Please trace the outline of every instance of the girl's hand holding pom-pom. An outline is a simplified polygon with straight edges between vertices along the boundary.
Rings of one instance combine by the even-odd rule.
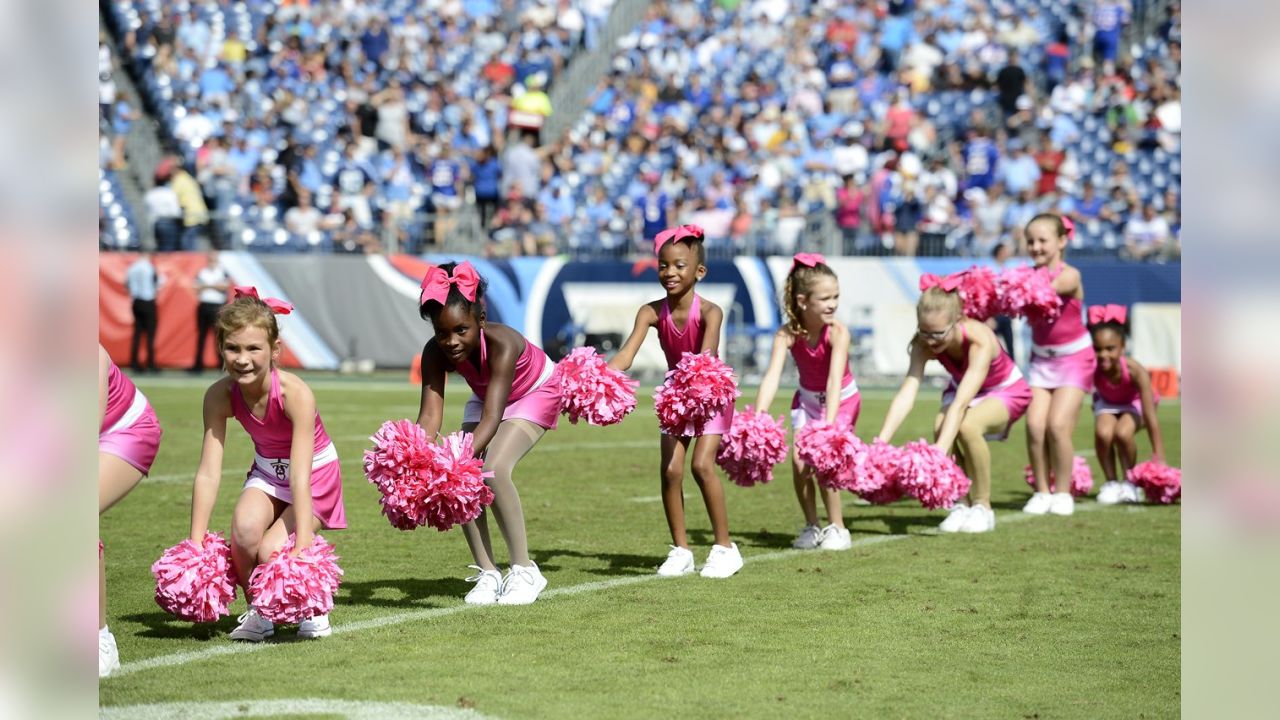
[[[1033,267],[1022,266],[1008,269],[998,275],[996,281],[998,299],[997,306],[1000,314],[1025,317],[1032,322],[1043,322],[1055,320],[1061,312],[1062,300],[1054,289],[1048,273]]]
[[[493,493],[483,481],[493,473],[483,471],[483,460],[474,457],[471,434],[458,432],[447,436],[439,446],[429,442],[422,427],[408,420],[386,421],[372,439],[376,447],[365,451],[364,462],[366,477],[379,488],[383,513],[395,528],[410,531],[425,524],[444,532],[454,525],[473,521],[493,500]]]
[[[839,490],[852,489],[855,454],[861,444],[849,427],[818,421],[806,423],[795,435],[797,454],[801,461],[812,467],[819,484],[826,488]]]
[[[166,550],[150,569],[156,581],[155,600],[164,611],[191,622],[211,622],[229,614],[228,607],[236,598],[236,583],[229,544],[219,533],[207,533],[201,546],[189,538]]]
[[[1073,459],[1073,465],[1070,492],[1074,497],[1082,497],[1091,492],[1094,483],[1090,466],[1087,460],[1082,456],[1076,455]],[[1035,483],[1032,467],[1028,464],[1025,468],[1025,478],[1029,486],[1034,487]],[[1055,475],[1051,469],[1048,475],[1048,482],[1051,487],[1055,484]]]
[[[1135,485],[1144,490],[1147,499],[1162,504],[1171,504],[1180,500],[1181,490],[1181,471],[1153,460],[1138,464],[1127,473],[1128,480]]]
[[[922,439],[908,443],[903,449],[895,468],[897,484],[918,501],[927,509],[949,508],[969,491],[971,482],[951,457],[934,445]]]
[[[880,439],[876,439],[871,443],[859,443],[854,451],[853,479],[849,489],[872,504],[887,504],[895,502],[903,497],[905,493],[897,478],[897,469],[903,451]]]
[[[780,417],[776,418],[747,406],[744,411],[735,414],[729,432],[725,435],[717,453],[716,461],[734,483],[744,487],[771,482],[773,466],[784,461],[788,450],[785,431]]]
[[[291,534],[283,547],[255,569],[251,575],[249,589],[253,605],[262,617],[274,623],[294,624],[332,611],[334,595],[340,583],[343,572],[336,562],[338,558],[333,549],[321,536],[315,535],[312,544],[295,557],[293,551],[297,536]]]
[[[656,413],[663,433],[674,436],[700,435],[707,422],[724,412],[740,394],[731,368],[717,357],[708,353],[691,353],[685,352],[675,369],[669,373],[664,383],[657,388],[654,395]]]
[[[637,381],[630,378],[624,373],[609,367],[604,359],[593,348],[584,347],[575,349],[556,364],[555,375],[561,391],[560,412],[575,424],[581,419],[586,419],[589,424],[603,426],[617,423],[635,409]]]

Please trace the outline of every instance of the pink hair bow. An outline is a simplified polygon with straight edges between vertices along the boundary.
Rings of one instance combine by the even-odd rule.
[[[966,272],[962,271],[941,277],[935,274],[930,273],[926,273],[921,276],[919,283],[919,288],[922,292],[933,287],[938,287],[947,292],[953,292],[959,288],[965,273]]]
[[[1091,306],[1088,310],[1088,320],[1090,325],[1094,325],[1109,322],[1115,322],[1122,325],[1126,323],[1127,317],[1127,309],[1125,306],[1113,304]]]
[[[252,286],[234,286],[232,289],[233,301],[241,297],[251,297],[259,300],[268,306],[274,314],[283,315],[291,313],[293,309],[292,305],[286,301],[276,298],[269,297],[265,298],[261,298],[256,288]]]
[[[655,254],[659,253],[664,244],[668,242],[674,242],[686,238],[692,238],[700,241],[704,236],[704,230],[698,225],[687,224],[665,230],[657,234],[654,239],[655,245]]]
[[[472,265],[465,261],[454,267],[452,275],[439,266],[432,266],[427,272],[421,284],[420,305],[429,300],[434,300],[445,305],[451,287],[456,286],[466,300],[474,302],[480,281],[480,277]]]
[[[819,264],[826,264],[825,258],[822,254],[814,253],[797,253],[793,258],[792,270],[801,265],[808,267],[815,267]]]
[[[1075,231],[1075,225],[1072,219],[1065,215],[1061,215],[1060,218],[1066,232],[1068,239],[1074,239]]]

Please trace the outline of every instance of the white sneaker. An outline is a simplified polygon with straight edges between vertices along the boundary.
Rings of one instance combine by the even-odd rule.
[[[1038,515],[1043,515],[1048,512],[1052,501],[1052,496],[1048,493],[1035,492],[1023,507],[1023,513]]]
[[[333,632],[327,614],[315,616],[300,623],[298,627],[297,637],[306,639],[328,637]]]
[[[105,627],[99,631],[99,678],[107,677],[113,672],[119,669],[120,665],[116,641],[112,633]]]
[[[1125,489],[1122,483],[1115,481],[1108,481],[1103,484],[1096,497],[1096,503],[1104,505],[1113,505],[1124,501],[1124,497]]]
[[[731,543],[728,547],[717,545],[712,546],[707,559],[701,572],[702,577],[709,578],[727,578],[735,574],[743,565],[743,559],[735,543]]]
[[[528,566],[512,565],[509,572],[503,581],[502,588],[497,600],[498,604],[505,605],[525,605],[533,603],[541,592],[547,585],[547,581],[534,563]]]
[[[822,529],[822,539],[819,545],[820,549],[838,551],[847,550],[852,547],[852,543],[850,533],[848,529],[831,524]]]
[[[496,570],[484,570],[475,564],[467,567],[477,570],[479,574],[466,578],[467,582],[476,583],[474,587],[465,595],[464,602],[471,605],[492,605],[497,603],[502,588],[502,574]]]
[[[940,524],[938,528],[940,532],[954,533],[959,531],[966,519],[969,508],[965,503],[956,503],[950,510],[948,515]]]
[[[1122,489],[1119,502],[1140,504],[1145,502],[1145,493],[1143,489],[1128,481],[1121,483]]]
[[[269,621],[261,617],[255,609],[251,607],[249,611],[238,617],[239,625],[231,631],[230,638],[234,640],[242,640],[254,642],[260,642],[274,634],[274,625]]]
[[[657,575],[664,577],[674,577],[689,574],[695,571],[694,555],[689,549],[671,545],[671,549],[666,559],[657,570]]]
[[[1074,497],[1068,492],[1059,492],[1053,494],[1049,508],[1049,512],[1056,515],[1065,516],[1069,516],[1073,514],[1074,510]]]
[[[964,523],[959,527],[959,531],[965,533],[980,533],[992,531],[995,527],[995,515],[990,508],[980,505],[974,505],[966,512]]]
[[[822,531],[815,523],[804,527],[797,538],[792,544],[792,547],[798,549],[814,549],[819,545],[822,539]]]

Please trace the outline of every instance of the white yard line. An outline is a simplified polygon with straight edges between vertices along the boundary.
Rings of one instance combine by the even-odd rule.
[[[172,718],[187,718],[191,720],[228,720],[245,717],[306,716],[340,716],[350,720],[482,720],[489,717],[471,709],[418,704],[313,698],[292,698],[294,699],[229,701],[223,702],[197,701],[102,707],[99,711],[99,720],[168,720]]]
[[[251,644],[227,641],[227,644],[191,651],[163,655],[123,664],[112,678],[161,668],[184,665],[221,656],[264,651],[269,649],[301,646],[302,642],[271,642]],[[334,634],[353,633],[476,610],[479,606],[459,604],[453,606],[402,612],[333,626]],[[653,574],[623,577],[546,590],[539,598],[544,600],[653,582],[668,579]],[[748,564],[793,558],[815,551],[792,549],[747,556],[743,561]],[[908,534],[896,534],[867,537],[853,541],[854,548],[871,546],[915,537]],[[1034,519],[1053,520],[1019,512],[1013,512],[998,516],[998,526],[1024,522]],[[1102,506],[1091,503],[1078,505],[1075,512],[1093,511]]]

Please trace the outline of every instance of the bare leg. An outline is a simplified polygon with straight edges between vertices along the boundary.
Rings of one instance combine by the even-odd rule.
[[[1032,469],[1036,492],[1043,493],[1050,492],[1048,480],[1049,465],[1047,443],[1048,438],[1047,433],[1049,412],[1053,397],[1049,390],[1042,388],[1032,388],[1032,399],[1026,414],[1028,459]]]
[[[1126,472],[1135,466],[1137,459],[1137,447],[1136,440],[1137,424],[1135,418],[1130,413],[1124,413],[1116,420],[1115,437],[1115,443],[1122,467],[1122,471]]]
[[[987,398],[977,405],[967,409],[962,419],[956,442],[962,450],[966,471],[972,482],[970,494],[971,505],[981,505],[990,509],[991,475],[991,454],[985,435],[1002,431],[1008,424],[1009,413],[1004,403],[996,398]]]
[[[485,470],[494,472],[494,477],[487,482],[494,494],[494,502],[490,506],[506,544],[511,564],[525,566],[531,565],[522,506],[518,492],[513,482],[512,474],[516,464],[541,438],[546,430],[530,421],[519,419],[501,421],[497,432],[486,450]],[[490,562],[493,555],[490,549]]]
[[[143,477],[143,473],[118,456],[103,452],[99,452],[99,511],[100,515],[115,504],[131,491]]]
[[[461,525],[464,536],[477,565],[486,571],[497,571],[487,521],[487,513],[483,512],[474,521]],[[462,432],[470,433],[475,431],[476,423],[465,423],[461,427]]]
[[[679,438],[664,434],[661,437],[661,492],[664,511],[672,538],[672,545],[688,549],[684,509],[683,488],[684,461],[690,439],[686,437]]]
[[[693,475],[701,491],[712,526],[715,544],[727,547],[731,544],[728,529],[727,511],[722,481],[715,469],[715,456],[721,439],[721,435],[706,435],[698,438],[695,445],[692,466]]]
[[[1117,417],[1112,414],[1105,413],[1095,416],[1095,452],[1106,482],[1117,481],[1115,457],[1116,448],[1114,444]]]
[[[806,525],[817,525],[818,521],[816,510],[815,482],[813,476],[813,470],[800,460],[797,452],[793,451],[792,455],[793,469],[793,479],[796,495],[804,516]]]
[[[240,585],[248,592],[250,577],[258,563],[266,534],[288,505],[281,501],[271,497],[258,488],[249,488],[243,491],[234,509],[231,532],[231,549],[233,562]]]
[[[1074,458],[1073,435],[1085,392],[1078,388],[1062,387],[1054,389],[1048,416],[1049,461],[1055,476],[1056,485],[1055,492],[1070,492]]]

